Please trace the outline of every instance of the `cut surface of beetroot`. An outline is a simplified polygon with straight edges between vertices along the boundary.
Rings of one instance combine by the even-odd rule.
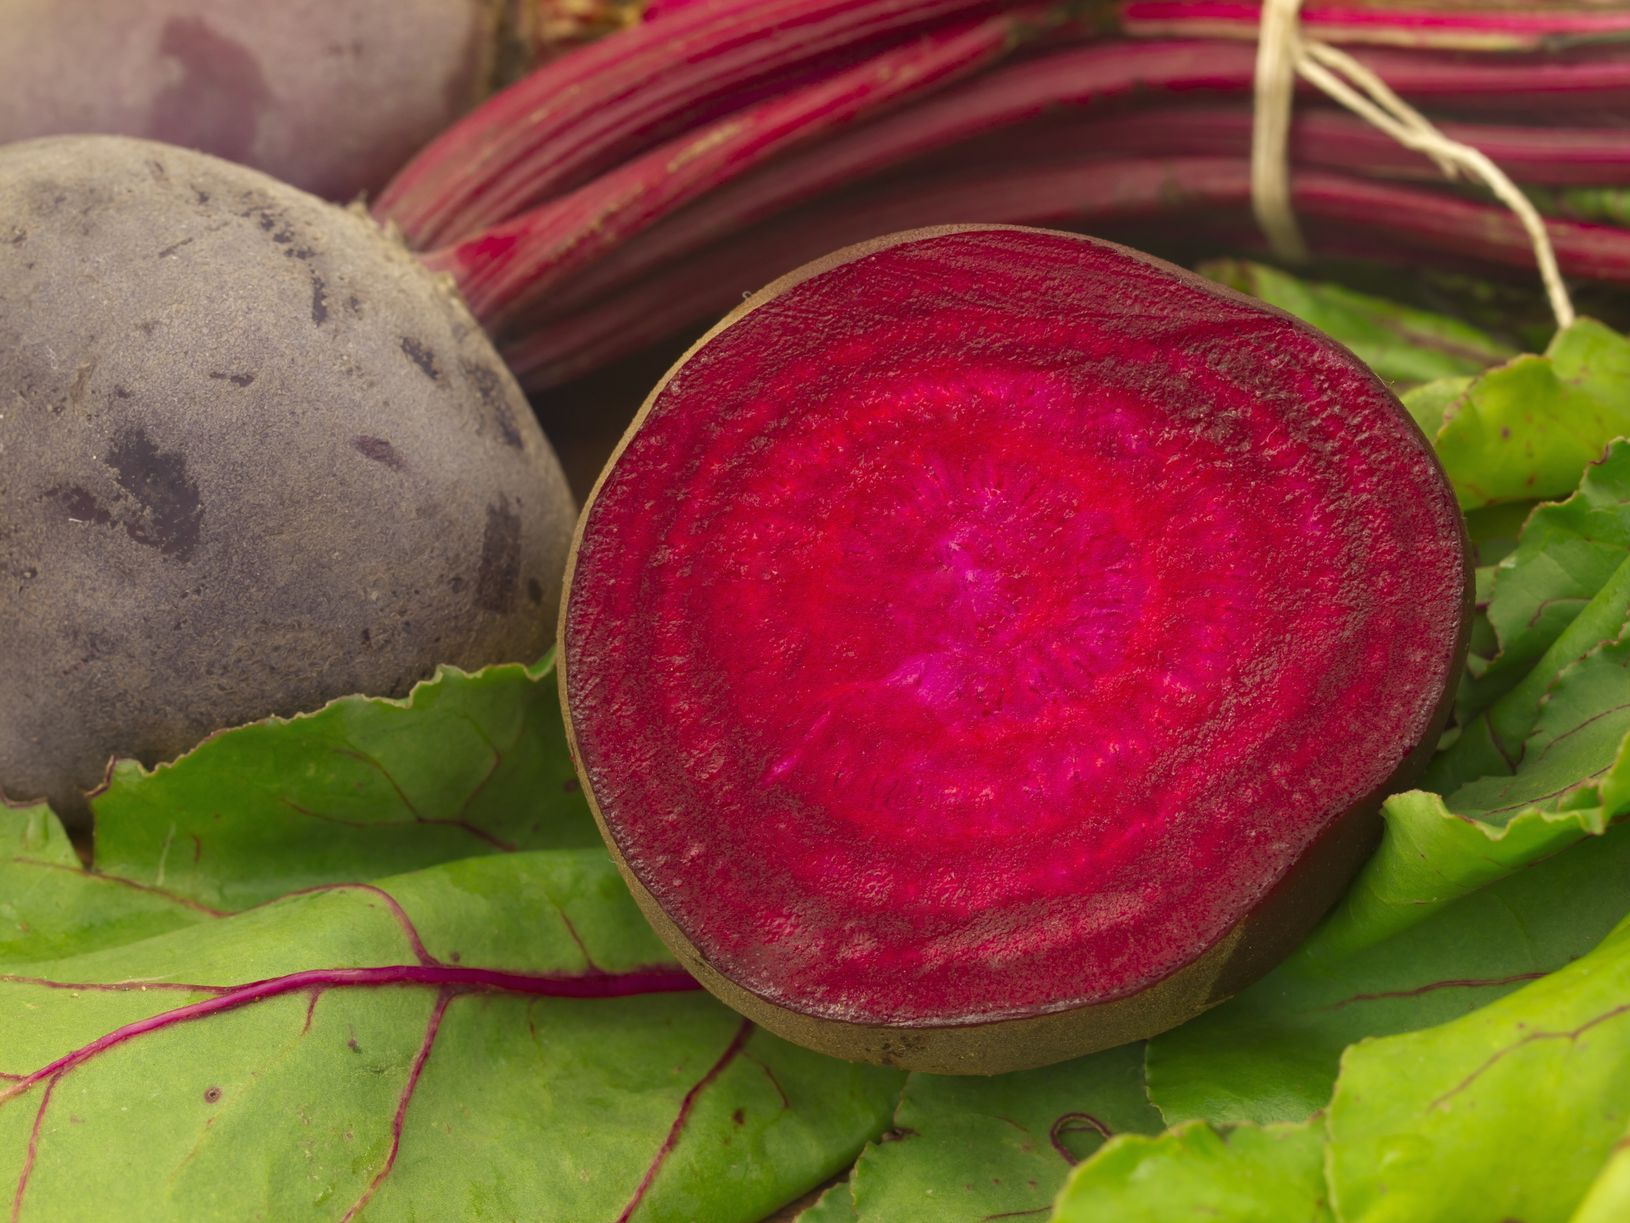
[[[810,265],[759,294],[695,346],[651,396],[582,516],[562,621],[563,695],[583,777],[611,846],[652,921],[705,984],[772,1030],[835,1053],[938,1070],[992,1071],[1042,1063],[1169,1027],[1240,987],[1291,948],[1337,895],[1372,843],[1378,800],[1436,739],[1463,650],[1468,575],[1460,514],[1428,445],[1391,394],[1345,350],[1292,319],[1129,250],[1067,233],[956,226],[881,239]]]

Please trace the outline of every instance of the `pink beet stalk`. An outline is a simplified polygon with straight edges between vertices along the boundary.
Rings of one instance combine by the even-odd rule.
[[[491,327],[562,283],[568,276],[675,209],[765,163],[771,157],[992,62],[1012,47],[1022,20],[1041,16],[1029,9],[933,34],[815,84],[799,89],[664,145],[554,202],[426,259],[432,267],[453,273],[474,313]]]
[[[1630,32],[1630,12],[1606,6],[1560,3],[1511,6],[1380,5],[1348,2],[1343,4],[1307,4],[1301,11],[1301,25],[1310,37],[1336,43],[1372,43],[1419,48],[1482,51],[1556,51],[1578,46],[1623,41]],[[1130,35],[1222,37],[1255,40],[1261,22],[1261,0],[1127,0],[1121,6],[1120,29]]]
[[[1243,160],[1204,158],[1110,161],[1079,157],[895,176],[777,218],[642,277],[633,285],[557,319],[537,320],[529,334],[515,337],[502,351],[519,378],[533,390],[556,385],[716,316],[747,291],[810,258],[876,233],[969,220],[1091,229],[1182,215],[1191,229],[1243,217],[1249,201],[1249,168]],[[1371,183],[1338,174],[1304,171],[1293,179],[1293,202],[1317,240],[1321,225],[1337,228],[1345,244],[1369,236],[1380,253],[1465,257],[1516,269],[1532,267],[1532,252],[1517,220],[1499,207],[1415,188]],[[1613,227],[1553,220],[1548,227],[1565,273],[1630,285],[1630,233]]]
[[[792,153],[757,171],[713,186],[703,204],[681,211],[575,270],[538,308],[538,317],[560,317],[667,262],[818,195],[936,152],[964,160],[981,148],[1014,164],[1061,155],[1093,157],[1248,155],[1250,121],[1243,111],[1218,112],[1213,105],[1098,115],[1101,105],[1157,91],[1178,96],[1247,87],[1251,56],[1247,49],[1185,43],[1090,45],[1006,66]],[[1619,129],[1535,129],[1451,123],[1447,129],[1507,166],[1520,181],[1557,184],[1612,181],[1630,168],[1630,133]],[[1294,151],[1298,165],[1439,179],[1437,167],[1351,116],[1304,110],[1297,115]],[[1377,54],[1367,57],[1415,87],[1447,89],[1459,84],[1456,73],[1436,65],[1428,73],[1415,58]],[[489,253],[477,242],[431,261],[464,277]],[[1455,101],[1491,100],[1481,76]],[[533,257],[525,247],[504,247],[503,256],[518,261]],[[986,134],[987,145],[969,142]]]
[[[995,7],[991,0],[717,0],[691,4],[663,18],[602,40],[550,64],[489,101],[430,144],[382,193],[374,214],[399,226],[412,246],[423,247],[454,241],[512,216],[658,142],[716,116],[735,93],[858,46],[902,37],[933,24]]]

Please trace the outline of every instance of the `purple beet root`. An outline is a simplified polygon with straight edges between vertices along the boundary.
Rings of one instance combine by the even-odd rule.
[[[490,0],[288,0],[251,4],[228,0],[0,0],[0,144],[29,137],[93,132],[140,136],[200,150],[268,172],[315,194],[343,200],[378,187],[424,143],[485,96],[494,66],[498,7]]]
[[[1392,395],[1348,352],[1296,321],[1136,252],[1070,234],[1002,227],[952,227],[893,236],[827,257],[760,292],[693,348],[649,398],[580,520],[562,622],[562,690],[584,782],[632,890],[667,943],[709,989],[772,1032],[837,1055],[937,1072],[992,1073],[1044,1064],[1164,1031],[1239,990],[1290,950],[1334,901],[1374,842],[1380,796],[1404,783],[1437,739],[1461,661],[1470,590],[1462,521],[1434,455]]]

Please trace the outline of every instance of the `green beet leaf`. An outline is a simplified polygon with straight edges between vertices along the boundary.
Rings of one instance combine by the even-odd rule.
[[[1314,1124],[1230,1127],[1221,1130],[1193,1121],[1151,1138],[1135,1136],[1115,1139],[1075,1171],[1059,1198],[1051,1223],[1332,1223],[1323,1171],[1323,1125]]]
[[[832,1061],[773,1039],[697,990],[652,936],[602,851],[559,850],[476,857],[369,885],[333,885],[117,947],[0,968],[0,1162],[17,1220],[46,1220],[270,1218],[756,1220],[837,1172],[888,1122],[901,1075]]]
[[[1458,735],[1432,763],[1423,784],[1445,794],[1479,778],[1513,772],[1559,674],[1623,634],[1630,623],[1630,442],[1613,442],[1601,460],[1588,469],[1576,493],[1563,503],[1539,507],[1528,521],[1515,548],[1494,570],[1487,606],[1487,620],[1500,645],[1498,655],[1461,689],[1457,718],[1463,723]]]
[[[1538,188],[1530,187],[1524,189],[1541,209],[1549,215],[1559,215],[1578,220],[1599,222],[1622,227],[1630,227],[1630,192],[1619,186],[1597,187]]]
[[[1515,355],[1512,349],[1486,332],[1455,319],[1334,284],[1303,280],[1273,267],[1248,261],[1225,259],[1203,263],[1198,270],[1207,277],[1248,294],[1299,318],[1345,345],[1387,383],[1405,385],[1476,374]]]
[[[1264,1121],[1304,1119],[1327,1101],[1342,1048],[1361,1037],[1427,1027],[1467,1012],[1589,951],[1630,908],[1630,827],[1608,827],[1630,809],[1630,642],[1602,648],[1560,674],[1527,741],[1517,773],[1478,780],[1445,798],[1417,790],[1387,800],[1383,842],[1340,904],[1304,946],[1265,979],[1224,1005],[1151,1042],[1148,1058],[1149,1091],[1167,1120]]]
[[[188,899],[138,887],[127,881],[85,872],[60,822],[46,805],[18,808],[0,804],[0,964],[49,959],[83,950],[132,942],[212,918],[213,911]]]
[[[1570,1219],[1570,1223],[1620,1223],[1630,1217],[1630,1134],[1626,1134],[1614,1147],[1613,1153],[1594,1181]]]
[[[1557,844],[1583,836],[1583,821],[1546,819],[1536,811],[1499,832],[1433,809],[1434,796],[1410,795],[1389,805],[1386,840],[1347,899],[1304,947],[1268,976],[1224,1005],[1149,1043],[1149,1093],[1169,1122],[1197,1118],[1216,1122],[1302,1120],[1326,1105],[1345,1046],[1366,1036],[1415,1030],[1464,1014],[1582,955],[1630,908],[1630,827],[1620,827],[1556,853]]]
[[[1383,842],[1337,908],[1294,956],[1236,999],[1151,1042],[1148,1058],[1149,1092],[1168,1120],[1255,1121],[1300,1120],[1322,1106],[1329,1094],[1342,1048],[1361,1037],[1426,1027],[1464,1013],[1588,951],[1630,908],[1630,828],[1608,827],[1630,808],[1630,647],[1613,643],[1564,670],[1551,687],[1516,772],[1473,781],[1446,798],[1420,790],[1394,796],[1385,803]]]
[[[1577,485],[1582,471],[1612,439],[1630,433],[1630,341],[1594,320],[1583,318],[1557,334],[1544,355],[1523,354],[1466,382],[1460,378],[1446,385],[1428,383],[1404,395],[1405,404],[1428,432],[1464,508],[1564,496]]]
[[[1469,1015],[1426,1031],[1359,1043],[1347,1051],[1328,1116],[1330,1185],[1337,1213],[1344,1223],[1464,1223],[1565,1223],[1594,1185],[1630,1123],[1630,923],[1625,923],[1579,961]]]
[[[469,856],[510,851],[600,844],[568,754],[551,662],[536,667],[497,666],[472,674],[445,667],[401,701],[348,696],[308,715],[260,722],[218,734],[178,760],[149,771],[129,761],[117,765],[105,793],[93,800],[97,870],[216,909],[238,910],[302,887],[402,873]]]
[[[1486,596],[1488,620],[1498,640],[1500,655],[1472,689],[1473,700],[1457,712],[1462,721],[1486,708],[1520,682],[1580,614],[1611,582],[1630,555],[1630,443],[1614,442],[1601,461],[1588,468],[1576,491],[1565,501],[1540,507],[1525,524],[1514,549],[1494,570]]]
[[[805,1219],[851,1219],[859,1223],[896,1223],[901,1220],[932,1219],[939,1223],[975,1223],[994,1218],[1044,1217],[1071,1168],[1119,1133],[1155,1133],[1161,1121],[1143,1091],[1142,1046],[1134,1044],[1048,1068],[981,1079],[914,1074],[909,1077],[890,1131],[864,1151],[843,1191],[844,1203],[820,1203],[823,1214],[807,1212]]]
[[[796,1215],[797,1223],[858,1223],[858,1217],[855,1211],[847,1180],[832,1185],[823,1192],[812,1206]]]

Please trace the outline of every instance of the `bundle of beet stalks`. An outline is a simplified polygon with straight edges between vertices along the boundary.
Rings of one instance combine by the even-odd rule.
[[[434,268],[450,273],[528,387],[553,386],[714,317],[745,292],[830,249],[893,229],[965,221],[1044,224],[1149,240],[1162,231],[1227,249],[1255,245],[1248,170],[1259,4],[1252,0],[1015,3],[996,0],[655,0],[639,23],[544,66],[449,129],[394,178],[374,206]],[[1630,202],[1630,11],[1592,1],[1526,6],[1496,0],[1346,0],[1303,8],[1305,35],[1343,46],[1454,139],[1483,151],[1543,205],[1562,273],[1572,280],[1630,285],[1630,228],[1611,222]],[[1290,147],[1291,201],[1316,254],[1518,272],[1533,267],[1533,248],[1516,217],[1477,188],[1447,181],[1432,162],[1305,89],[1298,96]]]

